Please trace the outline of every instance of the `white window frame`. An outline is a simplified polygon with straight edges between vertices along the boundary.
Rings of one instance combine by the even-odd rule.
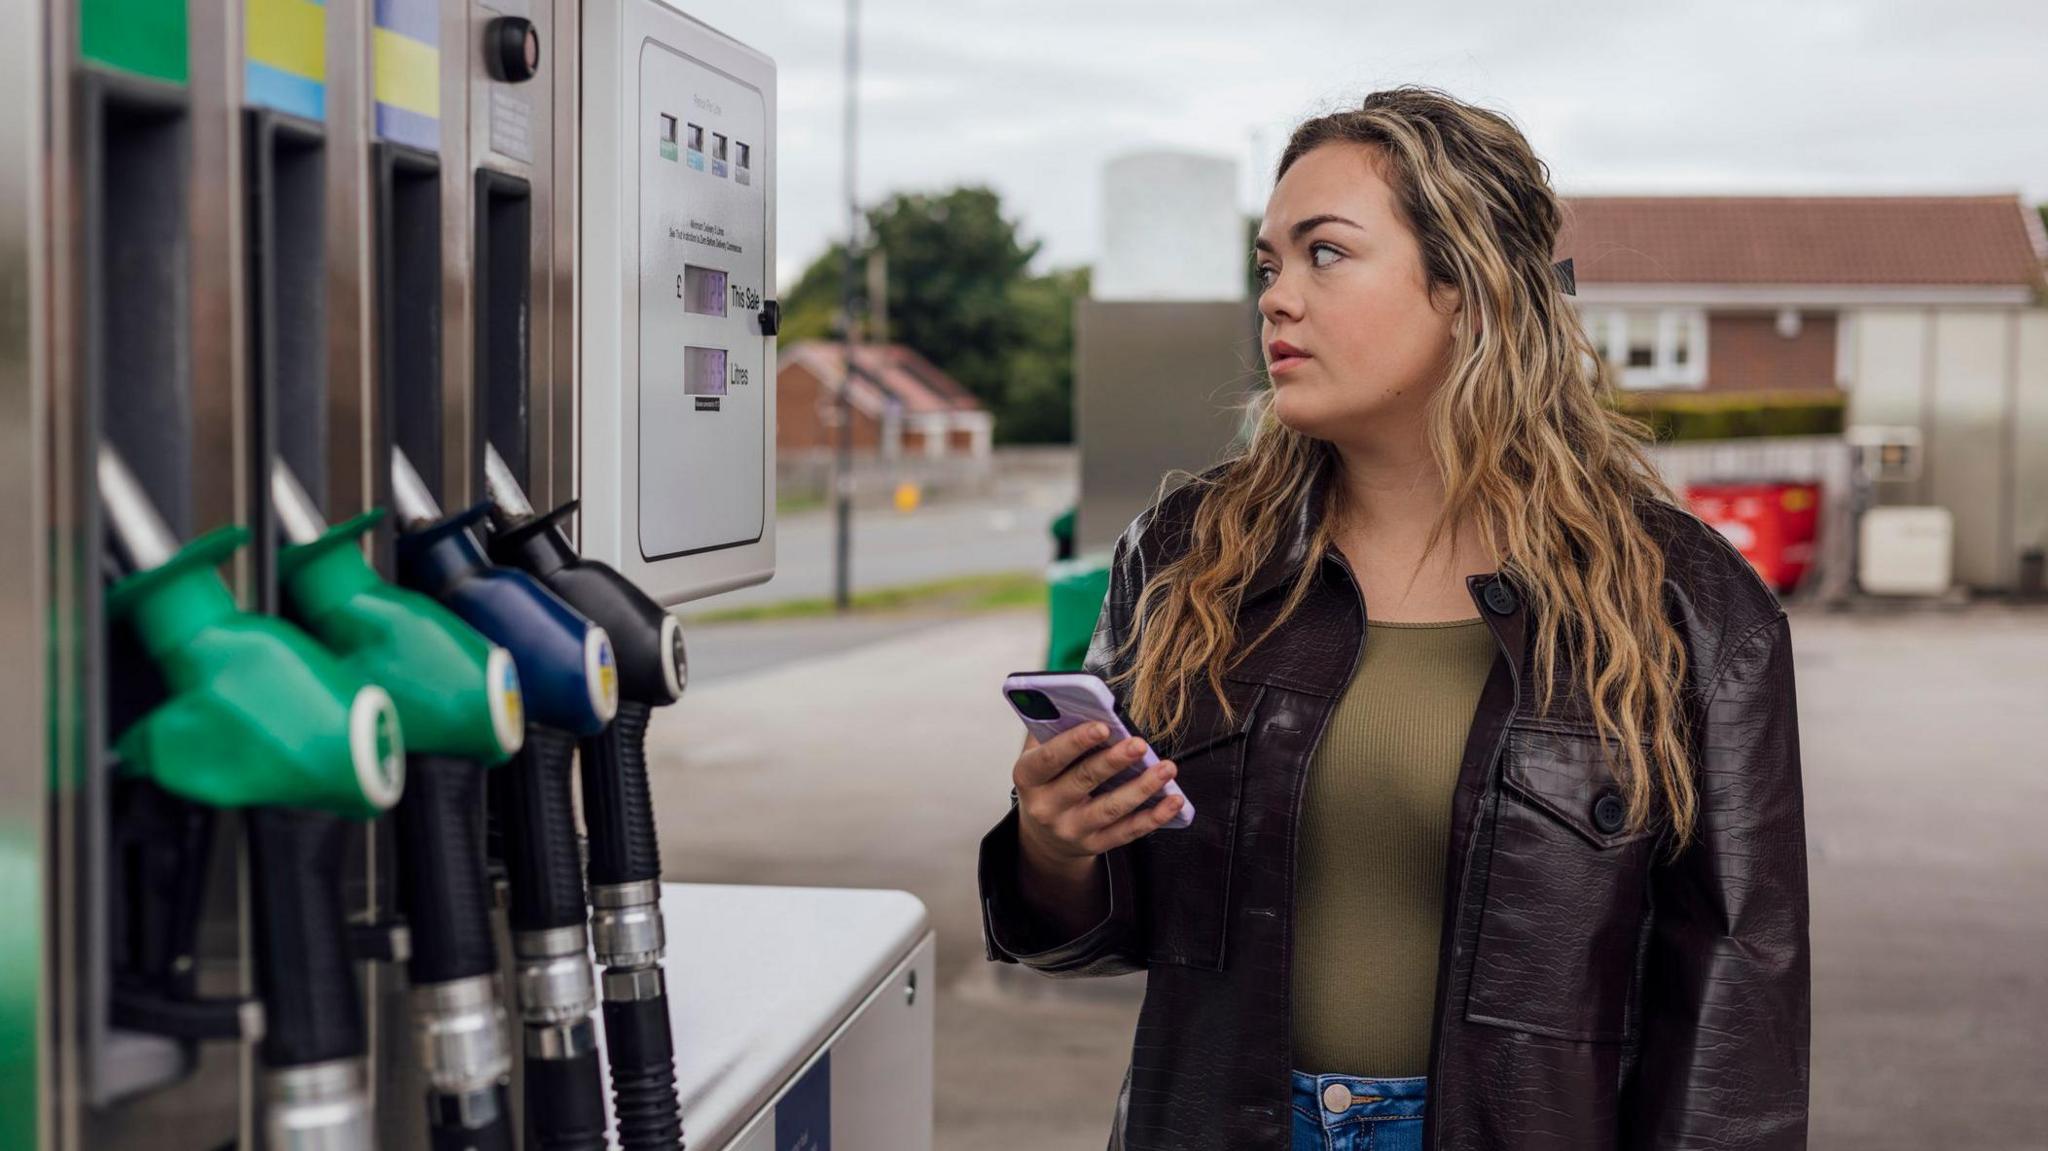
[[[1628,319],[1632,310],[1639,314],[1647,309],[1610,308],[1586,311],[1585,318],[1589,329],[1597,329],[1605,339],[1605,354],[1620,387],[1627,390],[1703,387],[1707,376],[1707,315],[1703,308],[1669,308],[1657,310],[1657,339],[1654,365],[1644,368],[1628,367]],[[1675,360],[1682,332],[1690,328],[1690,362],[1681,366]]]

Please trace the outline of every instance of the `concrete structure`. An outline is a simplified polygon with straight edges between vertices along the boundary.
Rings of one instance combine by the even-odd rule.
[[[1557,255],[1574,258],[1581,311],[1624,387],[1669,390],[1839,390],[1847,395],[1848,422],[1917,428],[1926,450],[1919,480],[1882,493],[1884,502],[1943,506],[1956,516],[1956,579],[1977,588],[2011,587],[2024,551],[2048,546],[2048,305],[2042,275],[2048,244],[2037,213],[2014,194],[1967,196],[1571,197]]]
[[[1080,492],[1075,541],[1082,551],[1107,550],[1132,517],[1155,499],[1162,476],[1174,469],[1200,471],[1226,451],[1241,431],[1241,409],[1262,369],[1257,316],[1245,298],[1248,256],[1235,162],[1187,152],[1152,152],[1115,158],[1103,168],[1103,254],[1094,271],[1090,297],[1077,303],[1075,329],[1074,429],[1080,456]]]
[[[1092,272],[1092,297],[1106,301],[1208,301],[1242,296],[1246,261],[1243,214],[1239,201],[1238,168],[1234,160],[1184,151],[1152,151],[1125,155],[1109,161],[1103,169],[1102,253]]]

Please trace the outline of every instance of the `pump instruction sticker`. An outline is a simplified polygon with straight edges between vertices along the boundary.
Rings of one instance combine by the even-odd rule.
[[[831,1151],[830,1068],[831,1052],[827,1049],[775,1105],[775,1151]]]

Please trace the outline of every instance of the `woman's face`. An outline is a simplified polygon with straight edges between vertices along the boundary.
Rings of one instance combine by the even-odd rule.
[[[1451,348],[1455,293],[1439,292],[1440,307],[1433,307],[1424,276],[1419,243],[1401,217],[1395,193],[1375,169],[1378,150],[1365,144],[1333,143],[1320,146],[1298,160],[1280,180],[1270,198],[1257,240],[1255,256],[1261,283],[1262,342],[1274,388],[1274,414],[1283,424],[1307,436],[1335,442],[1371,438],[1375,424],[1409,423],[1443,379]]]

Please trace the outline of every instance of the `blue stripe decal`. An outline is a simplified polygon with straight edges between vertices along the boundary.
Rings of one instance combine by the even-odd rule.
[[[324,84],[250,59],[246,62],[245,93],[249,105],[267,107],[319,123],[324,121]]]
[[[380,139],[438,153],[439,143],[439,120],[386,104],[380,103],[376,105],[376,132]]]
[[[438,26],[439,9],[434,0],[375,0],[374,25],[428,45],[439,46]]]

